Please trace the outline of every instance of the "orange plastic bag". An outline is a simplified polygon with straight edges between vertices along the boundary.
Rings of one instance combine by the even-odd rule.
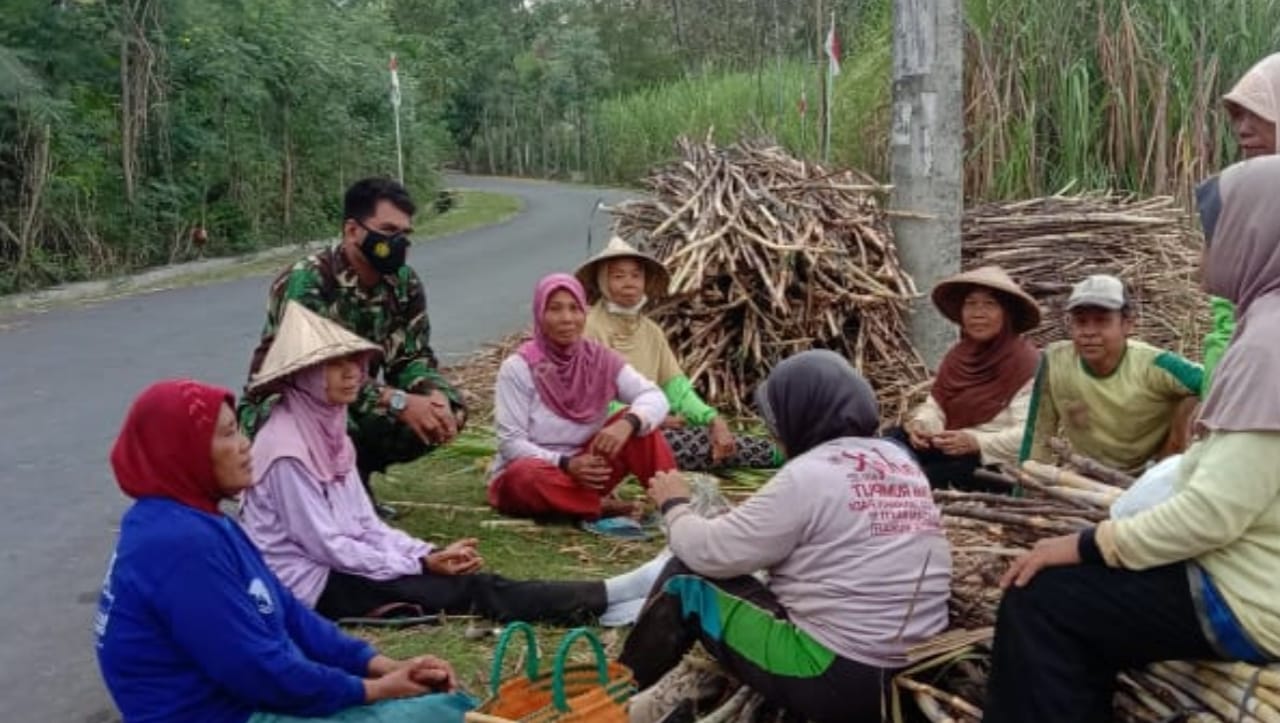
[[[568,633],[559,646],[550,672],[541,669],[533,629],[526,623],[518,622],[510,625],[503,631],[496,650],[491,675],[491,697],[465,717],[468,723],[628,723],[627,703],[635,691],[634,679],[629,668],[608,660],[599,639],[587,628],[576,628]],[[517,633],[525,635],[526,655],[524,674],[502,681],[503,662],[511,640]],[[578,639],[586,640],[594,651],[595,663],[568,665],[567,660],[570,649]]]

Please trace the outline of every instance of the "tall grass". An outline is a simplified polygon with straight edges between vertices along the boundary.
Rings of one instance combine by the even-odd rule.
[[[1193,184],[1234,158],[1220,97],[1251,64],[1276,49],[1280,40],[1280,3],[1274,0],[1061,0],[1051,3],[1029,3],[1022,0],[969,0],[966,75],[968,146],[966,189],[971,198],[1016,197],[1050,192],[1066,186],[1109,187],[1186,196]]]
[[[1067,188],[1115,188],[1145,193],[1171,193],[1186,198],[1197,181],[1235,159],[1221,97],[1251,64],[1280,48],[1280,0],[1054,0],[968,0],[966,44],[966,195],[972,200],[1036,196]],[[818,155],[818,69],[811,63],[795,61],[759,72],[694,77],[600,102],[589,115],[587,177],[607,182],[635,182],[651,165],[670,159],[678,135],[712,136],[726,143],[745,135],[771,135],[796,154],[813,159]],[[891,56],[888,0],[879,0],[847,46],[843,73],[835,79],[832,159],[886,178]],[[802,89],[808,96],[809,114],[802,118],[796,108]]]
[[[822,100],[819,69],[814,62],[790,61],[768,66],[755,73],[744,72],[696,76],[600,102],[591,114],[589,176],[601,181],[628,182],[640,178],[653,163],[671,156],[673,140],[682,135],[701,137],[709,134],[719,143],[731,142],[743,136],[769,135],[800,157],[817,158],[820,151],[820,111]],[[880,173],[886,169],[887,147],[882,143],[867,143],[867,138],[886,138],[890,89],[890,42],[886,15],[879,12],[845,48],[849,53],[833,86],[832,161]],[[800,114],[801,98],[806,100],[807,112]]]

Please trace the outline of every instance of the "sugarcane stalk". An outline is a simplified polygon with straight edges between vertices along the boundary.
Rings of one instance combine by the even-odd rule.
[[[1090,493],[1091,498],[1095,494],[1104,507],[1109,507],[1121,493],[1117,488],[1089,479],[1077,473],[1054,466],[1027,459],[1022,465],[1023,470],[1045,485],[1066,487]]]
[[[1123,472],[1110,467],[1089,457],[1074,452],[1066,440],[1055,437],[1049,440],[1050,448],[1070,465],[1089,477],[1123,489],[1129,488],[1135,481],[1134,477]]]

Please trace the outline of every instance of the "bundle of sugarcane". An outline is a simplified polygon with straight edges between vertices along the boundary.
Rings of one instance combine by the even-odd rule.
[[[458,363],[442,368],[441,372],[460,393],[468,408],[469,421],[484,423],[492,422],[496,380],[498,371],[504,359],[515,351],[517,347],[532,336],[528,330],[511,334],[486,346]]]
[[[966,268],[990,264],[1000,265],[1040,302],[1047,315],[1032,336],[1040,343],[1066,338],[1063,309],[1072,284],[1093,273],[1111,273],[1125,280],[1137,305],[1137,337],[1196,359],[1208,320],[1207,298],[1197,283],[1202,236],[1186,209],[1170,196],[1137,201],[1122,195],[1096,193],[1076,196],[1057,196],[1021,201],[992,203],[967,209],[963,223],[963,260]]]
[[[895,697],[912,699],[930,721],[980,721],[989,663],[991,634],[1001,593],[997,583],[1010,560],[1044,537],[1070,533],[1105,519],[1110,505],[1132,479],[1072,452],[1066,443],[1056,439],[1052,444],[1069,464],[1068,468],[1030,462],[1000,474],[982,474],[983,479],[1023,489],[1023,497],[936,490],[935,497],[943,513],[944,527],[953,547],[953,573],[950,630],[914,653],[913,664],[896,679]],[[1280,723],[1280,667],[1262,668],[1241,663],[1165,662],[1121,674],[1115,702],[1115,720],[1147,723],[1168,720]]]
[[[835,349],[857,366],[875,387],[887,417],[894,418],[917,392],[927,372],[908,338],[904,313],[916,290],[899,262],[883,205],[884,188],[855,171],[830,169],[794,158],[778,146],[763,142],[743,142],[724,148],[683,139],[679,141],[680,161],[654,170],[645,181],[650,197],[612,207],[617,233],[653,253],[671,272],[670,296],[653,310],[652,316],[666,332],[687,373],[712,404],[741,413],[751,406],[751,392],[781,358],[813,347]]]

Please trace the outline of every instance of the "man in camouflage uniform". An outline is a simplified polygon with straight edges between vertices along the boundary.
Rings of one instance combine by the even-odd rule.
[[[250,378],[257,373],[275,336],[287,300],[294,300],[382,347],[384,357],[372,363],[368,378],[356,402],[349,407],[349,432],[355,444],[359,474],[372,499],[370,476],[392,464],[411,461],[452,440],[464,422],[466,410],[457,391],[439,374],[437,359],[429,344],[430,328],[423,285],[415,271],[405,263],[415,206],[403,186],[388,179],[372,178],[356,182],[345,194],[343,238],[331,247],[300,260],[275,279],[270,288],[266,323],[251,362]],[[251,437],[259,431],[280,393],[269,388],[243,394],[238,413],[241,425]],[[393,515],[395,511],[375,503],[381,515]]]

